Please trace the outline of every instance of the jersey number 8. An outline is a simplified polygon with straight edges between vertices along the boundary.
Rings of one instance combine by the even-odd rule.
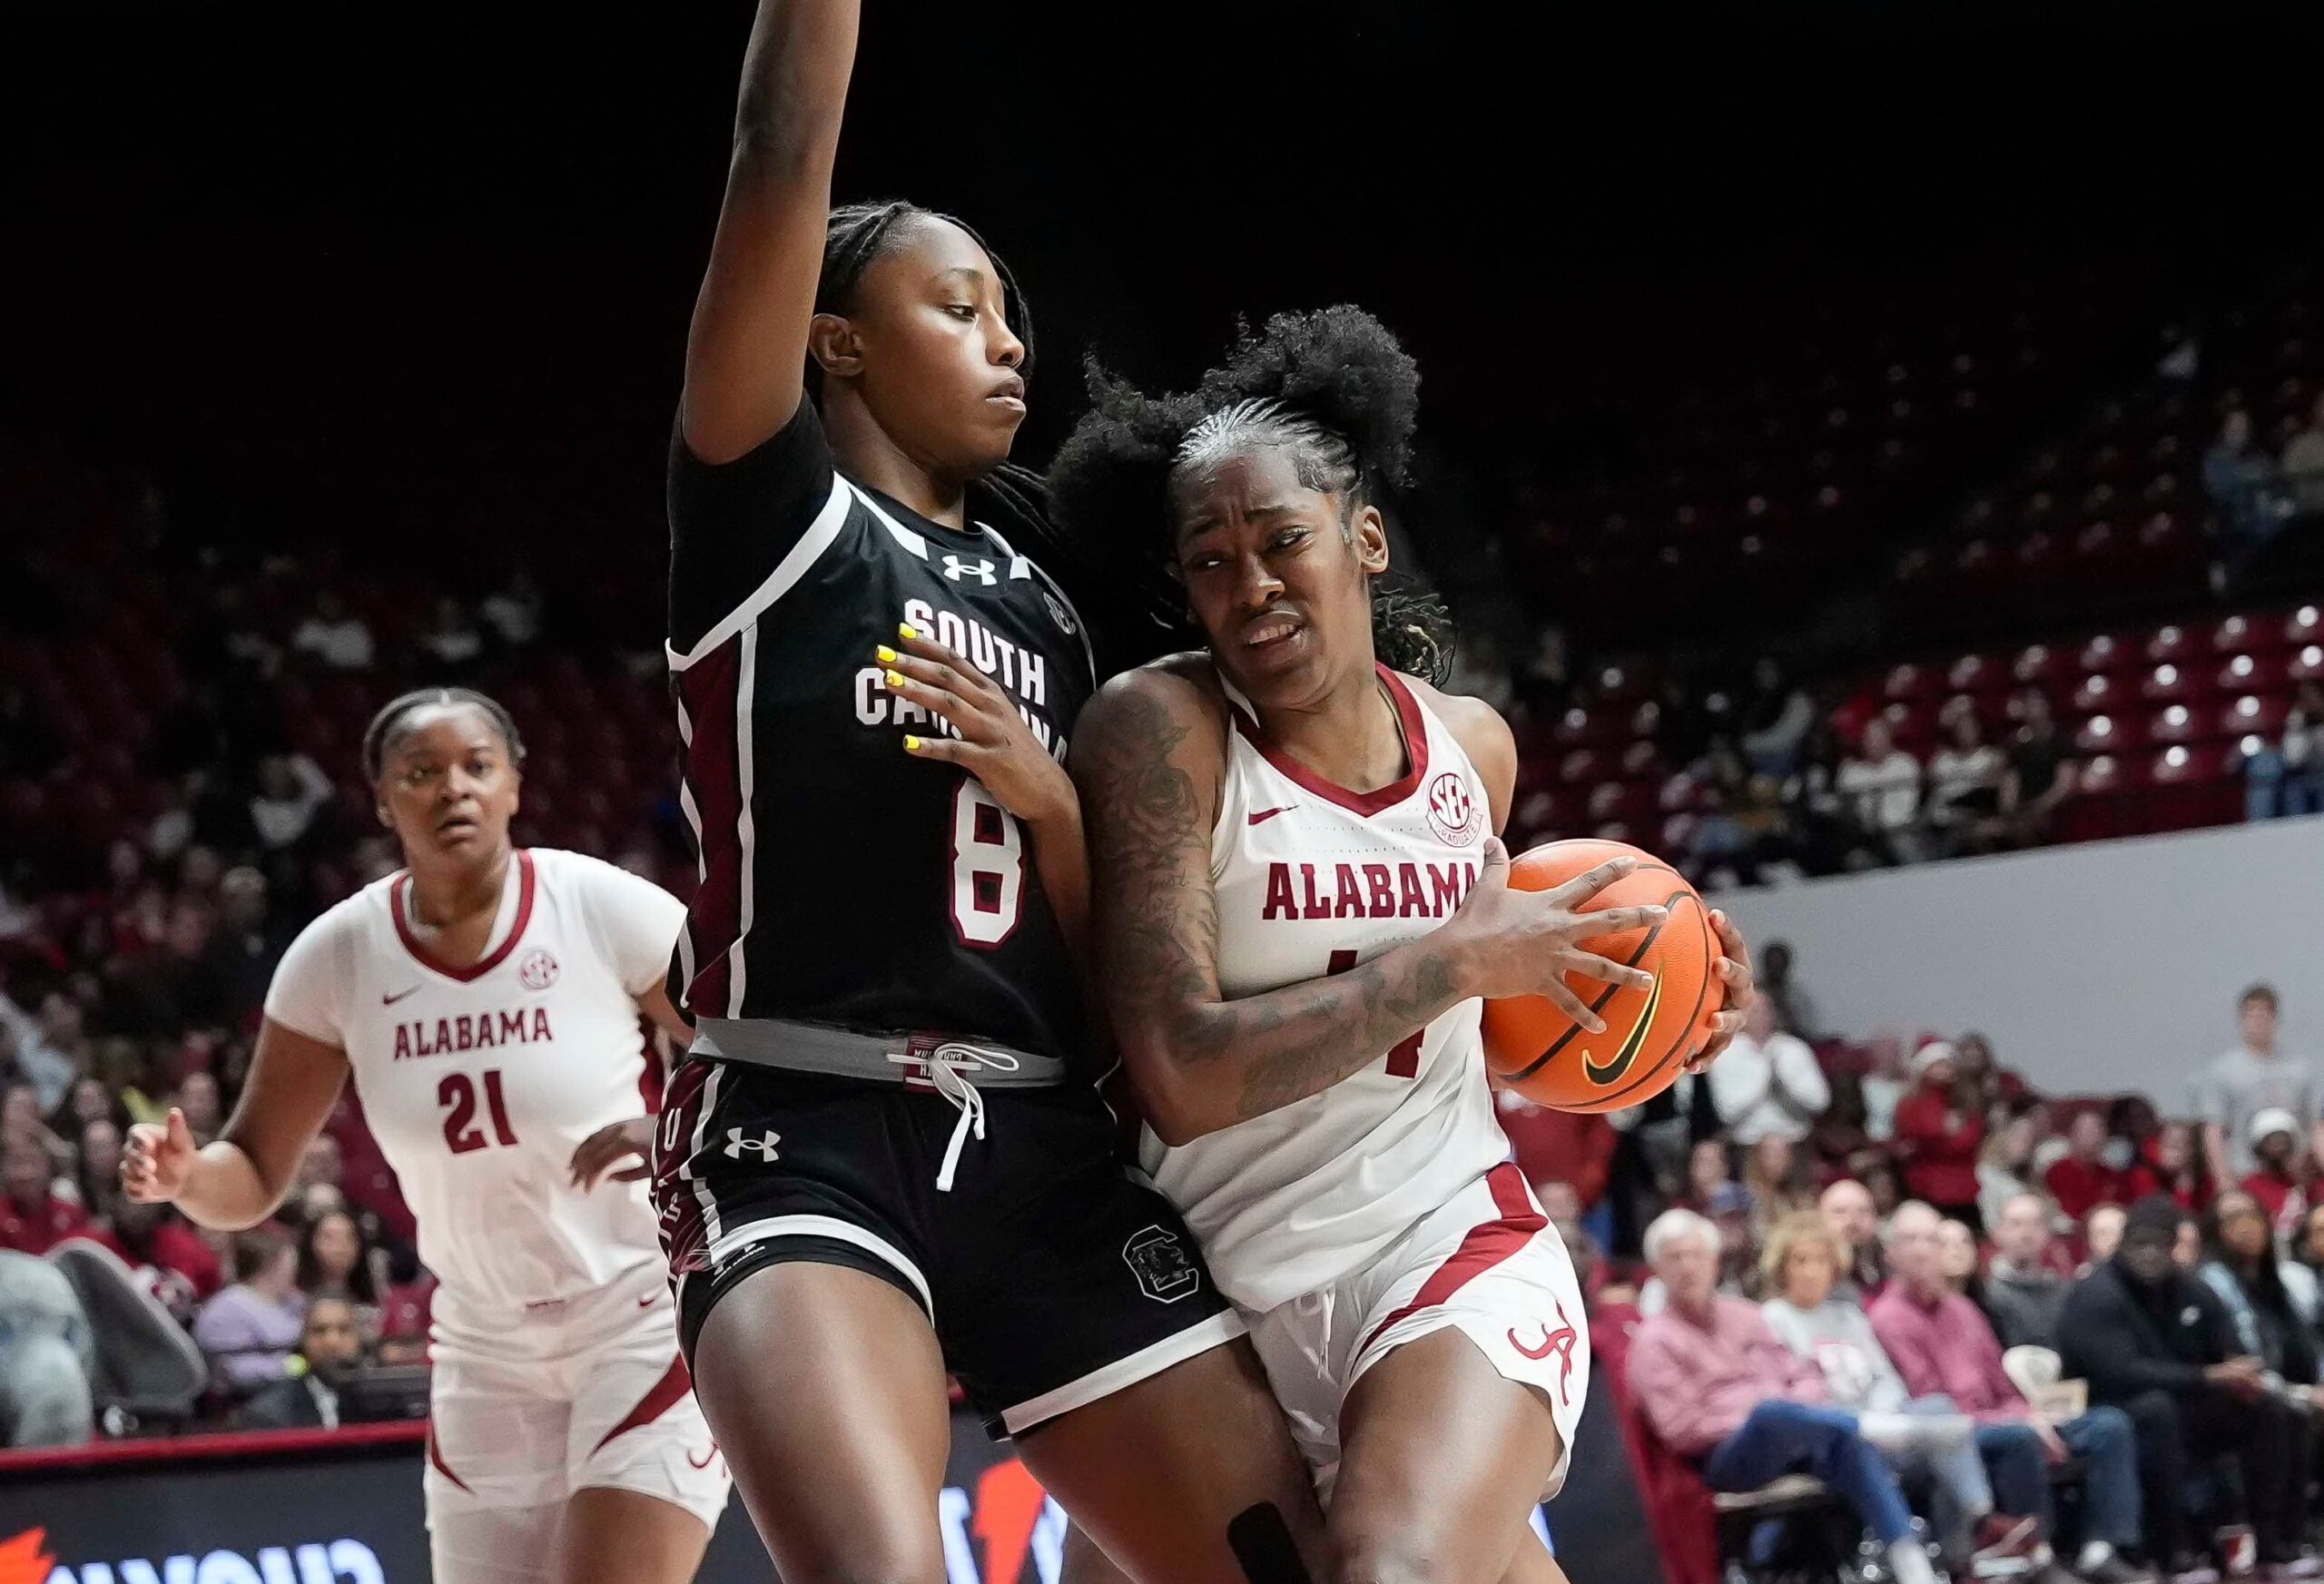
[[[964,776],[953,800],[950,913],[957,935],[963,944],[986,949],[997,947],[1013,932],[1021,916],[1025,872],[1025,841],[1019,822],[996,802],[973,776]]]

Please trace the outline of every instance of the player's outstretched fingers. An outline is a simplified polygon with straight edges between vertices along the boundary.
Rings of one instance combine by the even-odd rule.
[[[1649,989],[1654,982],[1652,973],[1599,955],[1584,952],[1572,952],[1561,965],[1561,970],[1625,988],[1641,989]]]
[[[1571,909],[1594,896],[1606,887],[1633,872],[1638,868],[1638,860],[1628,855],[1608,860],[1542,894],[1559,906]]]

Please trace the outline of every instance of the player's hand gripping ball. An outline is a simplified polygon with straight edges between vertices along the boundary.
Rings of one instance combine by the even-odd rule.
[[[1549,890],[1611,859],[1637,858],[1638,867],[1590,899],[1590,910],[1658,904],[1669,910],[1663,924],[1581,940],[1579,949],[1648,971],[1653,981],[1644,989],[1612,985],[1568,973],[1564,982],[1607,1026],[1595,1034],[1577,1024],[1546,998],[1531,996],[1488,999],[1482,1008],[1482,1035],[1488,1064],[1503,1084],[1542,1106],[1574,1112],[1612,1111],[1641,1103],[1669,1086],[1681,1072],[1723,1046],[1738,1017],[1728,1009],[1727,979],[1718,969],[1723,942],[1700,896],[1678,871],[1654,856],[1620,842],[1574,839],[1539,846],[1512,860],[1508,884],[1516,890]]]

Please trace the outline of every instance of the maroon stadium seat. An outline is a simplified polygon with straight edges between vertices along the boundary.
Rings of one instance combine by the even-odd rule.
[[[2141,696],[2153,703],[2183,702],[2204,695],[2211,690],[2202,685],[2202,676],[2191,665],[2165,662],[2155,666],[2140,681]]]
[[[2310,680],[2324,674],[2324,644],[2310,644],[2303,646],[2290,658],[2286,666],[2286,677],[2294,682]]]
[[[2286,619],[2281,627],[2282,643],[2290,646],[2301,646],[2324,640],[2324,607],[2309,605],[2301,607]]]
[[[1567,786],[1578,786],[1597,780],[1606,768],[1603,755],[1590,748],[1577,748],[1566,753],[1559,762],[1558,779]]]
[[[1884,697],[1893,701],[1918,701],[1934,699],[1941,690],[1941,679],[1930,667],[1907,663],[1896,665],[1888,672],[1884,686]]]
[[[2159,743],[2181,743],[2191,742],[2205,734],[2210,724],[2186,703],[2172,703],[2150,716],[2147,725],[2147,735],[2150,741]]]
[[[1988,655],[1973,654],[1961,656],[1947,669],[1946,686],[1951,692],[1988,697],[2006,691],[2010,679],[2003,664]]]
[[[2102,713],[2129,701],[2130,690],[2113,678],[2102,674],[2083,676],[2071,695],[2072,706],[2074,713],[2086,715]]]
[[[2065,652],[2037,644],[2021,650],[2012,662],[2011,673],[2014,680],[2022,684],[2045,685],[2056,690],[2065,687],[2075,674],[2073,659]]]
[[[2196,640],[2188,629],[2174,624],[2160,627],[2150,635],[2144,646],[2145,658],[2157,663],[2182,663],[2195,653]]]
[[[2271,736],[2280,729],[2288,713],[2285,702],[2280,697],[2248,694],[2234,700],[2219,712],[2216,723],[2218,735],[2238,737],[2255,732]]]
[[[2216,679],[2216,691],[2240,693],[2263,691],[2280,686],[2284,679],[2284,662],[2277,655],[2242,654],[2230,657],[2219,669]]]
[[[2082,722],[2074,730],[2073,740],[2077,751],[2084,754],[2105,753],[2121,753],[2143,745],[2146,736],[2144,726],[2131,715],[2112,715],[2100,713]]]
[[[2076,662],[2085,674],[2112,674],[2128,670],[2139,659],[2138,649],[2130,642],[2112,635],[2101,635],[2089,640],[2083,646]]]

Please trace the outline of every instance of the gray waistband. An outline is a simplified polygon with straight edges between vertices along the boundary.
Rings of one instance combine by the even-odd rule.
[[[690,1053],[705,1058],[881,1082],[926,1081],[931,1062],[942,1062],[981,1087],[1042,1087],[1063,1083],[1070,1075],[1059,1058],[1029,1053],[991,1041],[975,1041],[904,1031],[879,1034],[801,1021],[773,1018],[699,1018]]]

